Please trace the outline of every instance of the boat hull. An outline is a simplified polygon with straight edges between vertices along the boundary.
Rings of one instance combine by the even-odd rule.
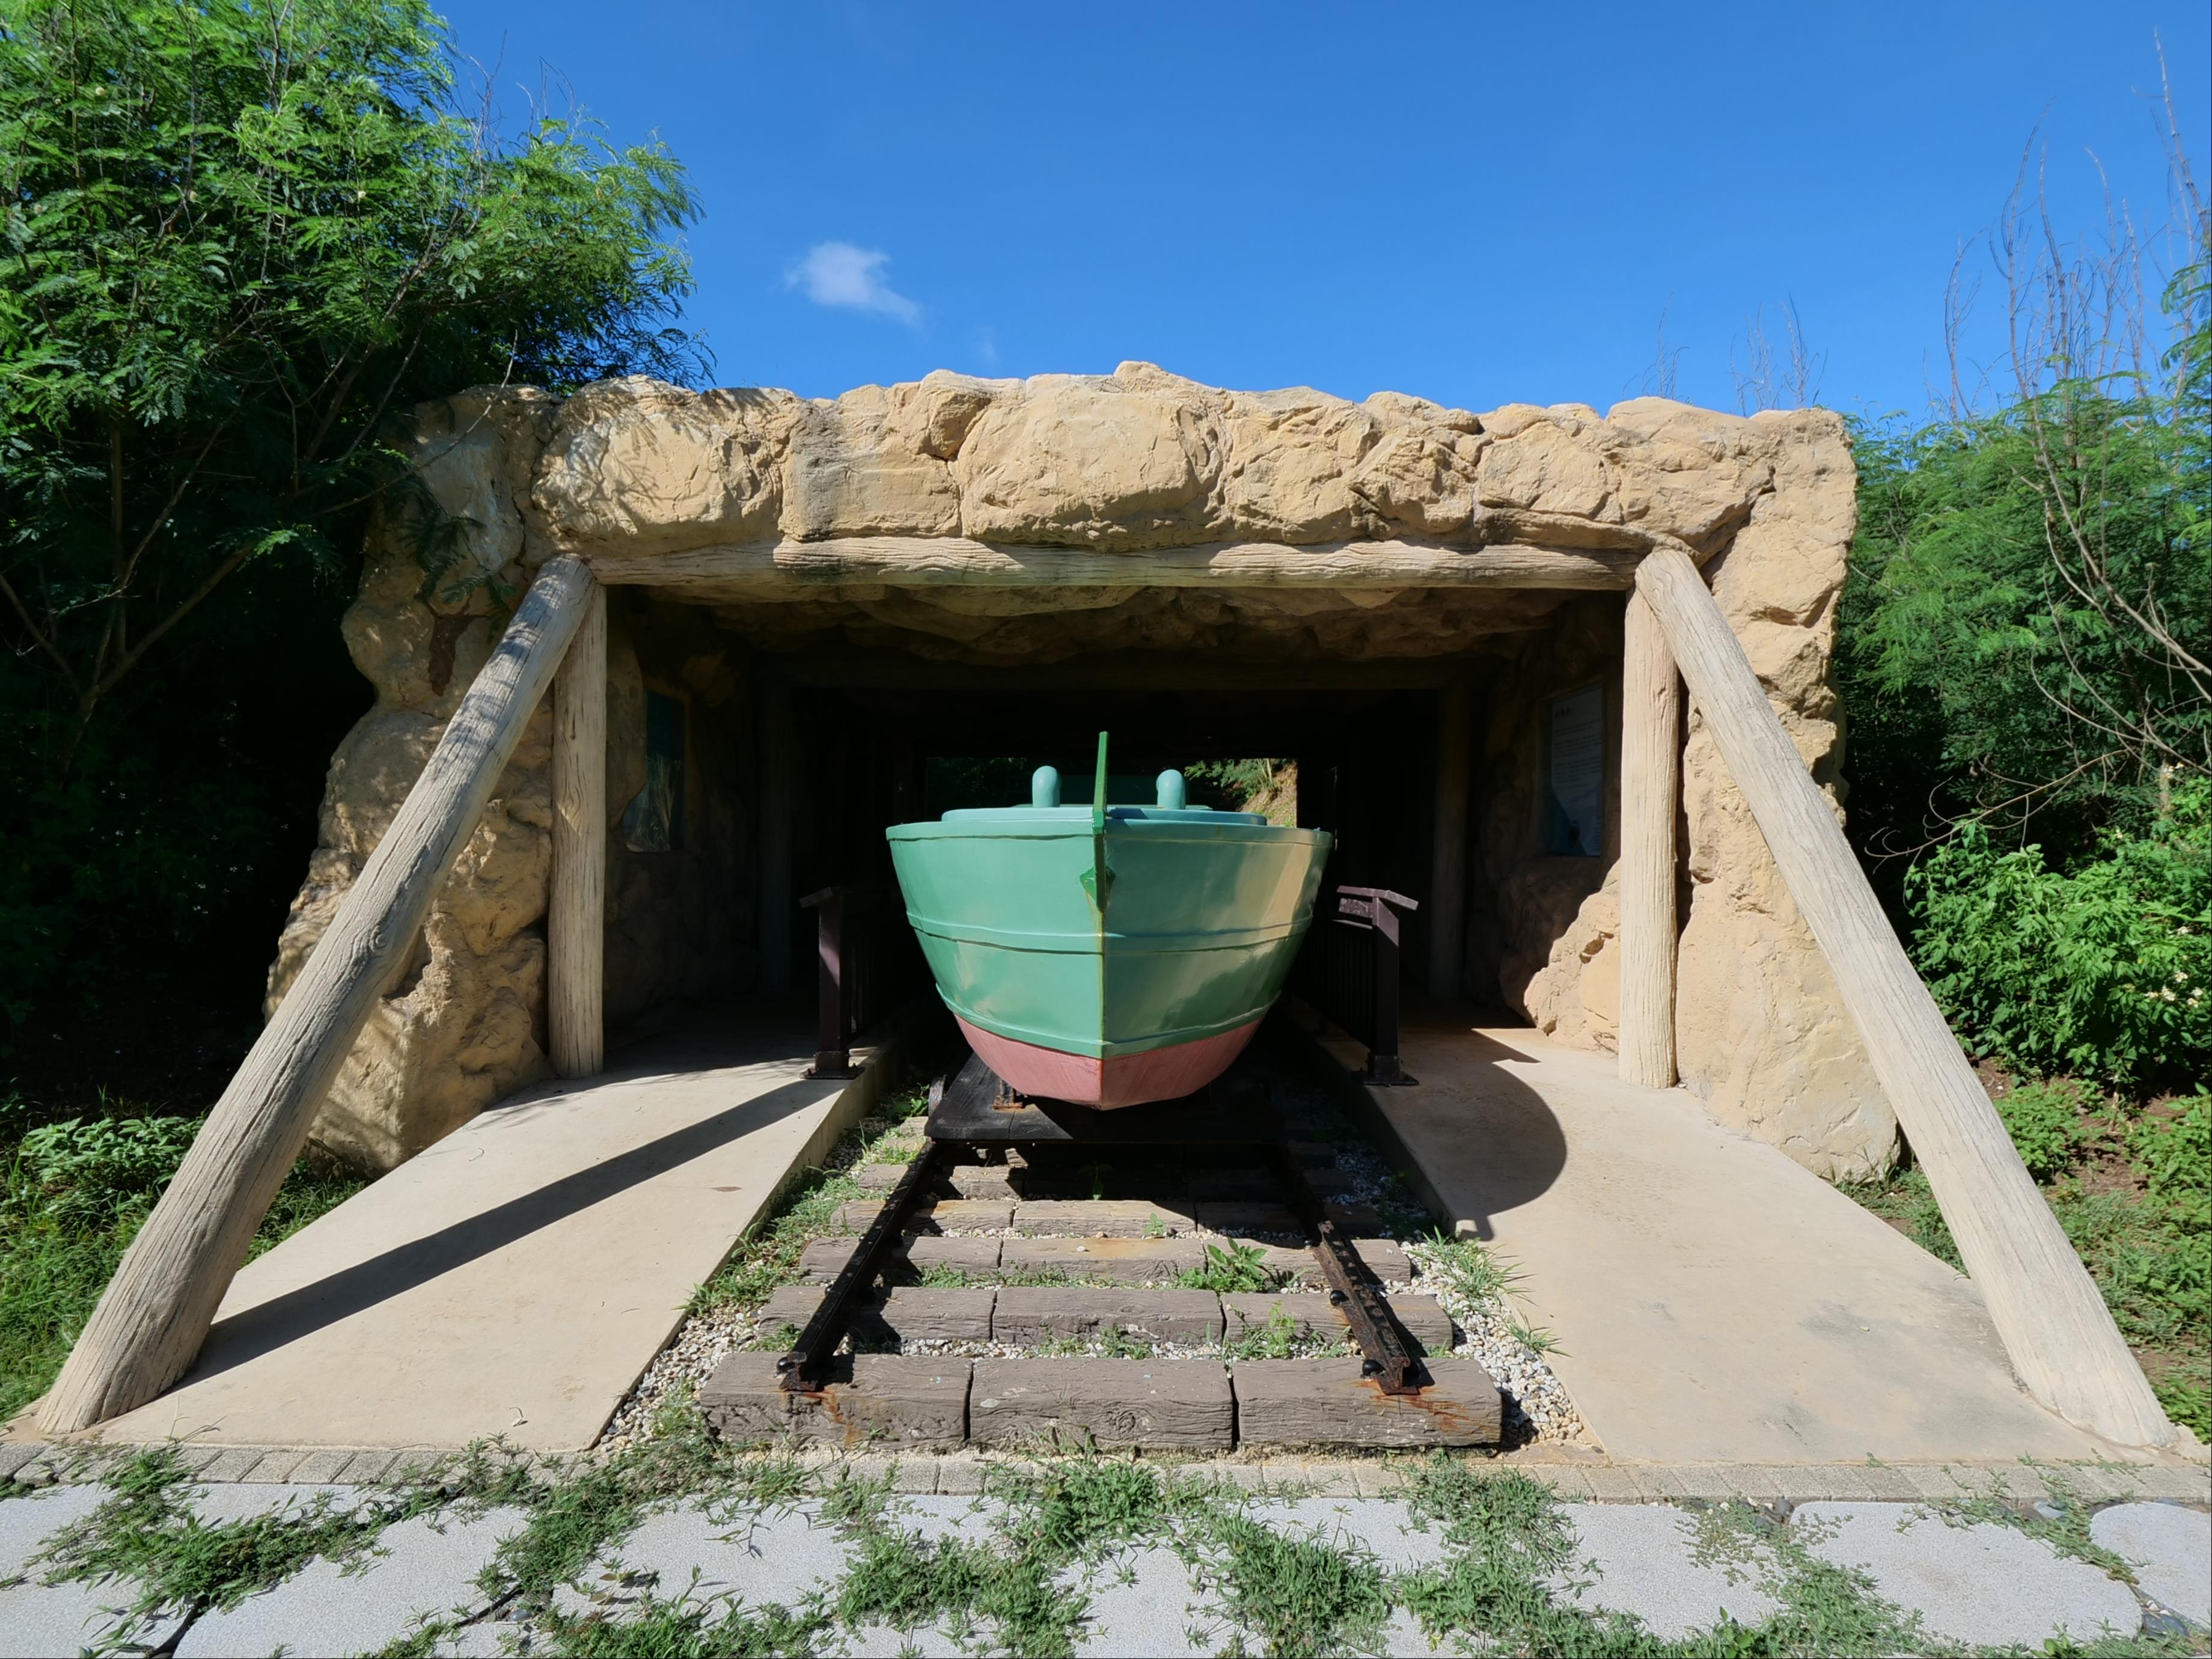
[[[1112,1108],[1182,1097],[1212,1082],[1243,1052],[1260,1027],[1258,1019],[1227,1032],[1167,1047],[1121,1054],[1097,1056],[1077,1054],[998,1036],[954,1016],[974,1051],[1012,1088],[1024,1095],[1103,1108]]]
[[[1210,1083],[1240,1054],[1283,988],[1310,917],[1330,839],[1324,832],[1243,822],[1205,822],[1196,814],[1115,817],[1096,836],[1087,813],[975,814],[976,821],[896,825],[888,833],[908,911],[943,999],[985,1062],[1020,1092],[1107,1109],[1181,1097]]]

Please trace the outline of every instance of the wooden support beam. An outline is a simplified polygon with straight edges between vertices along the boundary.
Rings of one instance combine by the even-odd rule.
[[[1468,686],[1455,684],[1443,688],[1438,695],[1431,896],[1428,906],[1429,942],[1427,982],[1431,997],[1455,1002],[1462,995],[1467,891],[1467,842],[1472,735],[1472,698]]]
[[[760,882],[757,915],[761,990],[774,996],[793,989],[792,942],[795,901],[793,874],[793,823],[796,762],[792,694],[789,686],[771,681],[762,688],[759,718]]]
[[[1559,548],[1505,543],[1479,548],[1430,546],[1396,541],[1351,541],[1301,546],[1261,542],[1121,551],[997,544],[957,537],[865,536],[710,547],[659,555],[594,554],[590,562],[602,582],[680,589],[687,599],[804,597],[807,589],[855,583],[900,586],[1072,586],[1308,587],[1396,590],[1437,587],[1547,588],[1617,591],[1629,587],[1640,552],[1619,549]]]
[[[1857,865],[1828,799],[1814,782],[1697,568],[1681,550],[1665,547],[1650,555],[1638,572],[1637,589],[1650,603],[1692,698],[1827,962],[1881,1086],[1902,1124],[2018,1376],[2032,1395],[2065,1419],[2125,1445],[2168,1444],[2175,1434],[2085,1268],[2022,1164],[1989,1098],[1894,933]]]
[[[267,1209],[302,1148],[314,1114],[368,1016],[410,957],[432,900],[459,854],[579,624],[595,583],[581,560],[560,556],[540,571],[500,642],[456,710],[433,754],[284,999],[199,1132],[180,1168],[127,1251],[64,1365],[40,1415],[46,1433],[74,1432],[151,1401],[188,1368]]]
[[[587,1077],[603,1069],[605,1054],[604,982],[605,905],[607,868],[607,627],[605,589],[595,583],[554,687],[555,732],[552,765],[554,796],[553,859],[548,922],[548,1035],[553,1069],[562,1077]]]
[[[1681,749],[1680,677],[1655,613],[1641,593],[1629,595],[1625,622],[1621,763],[1620,943],[1619,1072],[1623,1079],[1656,1088],[1670,1088],[1677,1079],[1674,997],[1678,939],[1676,828],[1680,799]]]

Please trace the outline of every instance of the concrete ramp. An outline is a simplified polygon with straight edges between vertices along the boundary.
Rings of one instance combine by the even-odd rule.
[[[874,1098],[884,1055],[854,1082],[805,1079],[812,1040],[795,1032],[661,1041],[616,1055],[613,1072],[575,1084],[541,1085],[489,1110],[246,1267],[234,1280],[194,1370],[160,1400],[100,1426],[103,1439],[254,1445],[455,1447],[495,1434],[532,1449],[586,1448],[677,1325],[691,1290],[714,1271],[738,1236],[761,1216],[793,1168],[820,1159]]]
[[[1561,1340],[1550,1362],[1608,1453],[1617,1460],[1764,1463],[2149,1457],[2076,1429],[2039,1407],[2015,1382],[1981,1299],[1971,1282],[1772,1147],[1717,1125],[1686,1091],[1654,1091],[1620,1082],[1610,1055],[1567,1048],[1527,1030],[1431,1023],[1405,1033],[1403,1060],[1420,1086],[1366,1091],[1426,1181],[1432,1205],[1522,1265],[1527,1317]]]

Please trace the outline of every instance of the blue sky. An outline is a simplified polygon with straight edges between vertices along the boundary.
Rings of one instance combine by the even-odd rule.
[[[1310,385],[1352,398],[1391,387],[1480,410],[1510,401],[1611,403],[1650,386],[1662,314],[1680,397],[1733,409],[1747,322],[1760,313],[1771,335],[1793,300],[1830,405],[1853,411],[1921,410],[1942,373],[1942,295],[1959,245],[1995,220],[2039,122],[2061,221],[2089,230],[2103,212],[2097,163],[2144,220],[2164,216],[2166,174],[2149,106],[2161,37],[2203,183],[2210,9],[2203,2],[1825,6],[1137,4],[924,6],[465,0],[447,6],[461,49],[490,69],[510,118],[554,76],[625,141],[656,130],[692,170],[706,213],[688,235],[699,287],[688,314],[716,355],[719,382],[780,385],[816,397],[946,367],[974,373],[1103,372],[1134,357],[1218,385]],[[1995,308],[1985,301],[1976,344],[1992,348]]]

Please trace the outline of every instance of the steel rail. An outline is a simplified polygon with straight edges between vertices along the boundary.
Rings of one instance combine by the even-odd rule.
[[[860,1302],[883,1269],[918,1201],[939,1182],[950,1158],[946,1144],[931,1139],[908,1167],[864,1233],[791,1350],[778,1359],[779,1386],[788,1394],[817,1392],[827,1382],[830,1365]]]

